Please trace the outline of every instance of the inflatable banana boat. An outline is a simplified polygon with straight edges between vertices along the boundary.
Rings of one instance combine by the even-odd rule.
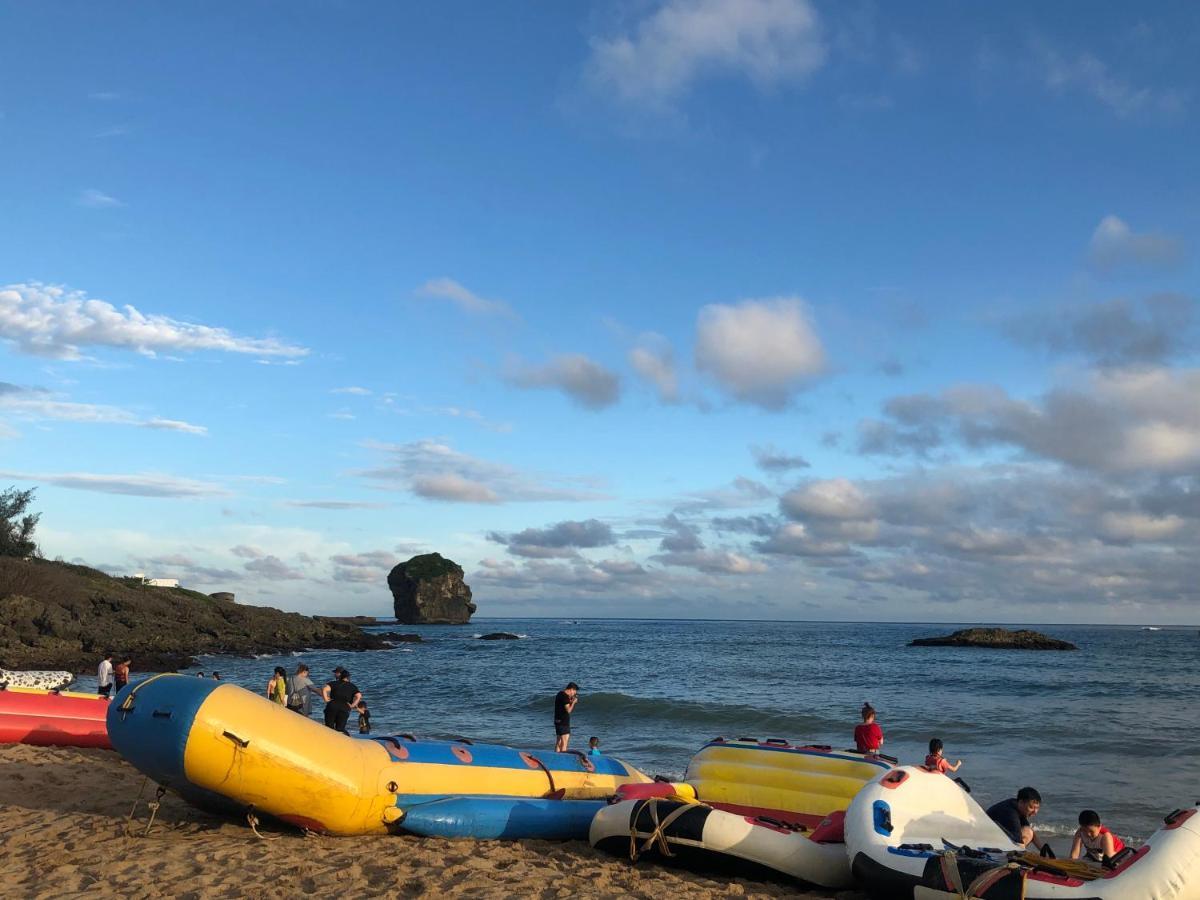
[[[713,807],[750,816],[765,816],[812,830],[832,813],[845,810],[852,799],[865,784],[893,767],[895,759],[880,755],[838,750],[826,745],[794,745],[782,739],[757,740],[743,737],[735,741],[719,738],[702,747],[690,761],[683,780],[693,786],[700,800]]]
[[[0,668],[0,686],[28,688],[46,691],[62,690],[68,687],[75,679],[73,673],[66,671],[38,670],[34,671],[15,671]]]
[[[607,805],[604,800],[582,800],[460,796],[436,799],[408,806],[397,823],[399,830],[420,836],[490,840],[536,839],[547,840],[587,840],[593,817]]]
[[[604,756],[519,750],[464,741],[423,741],[405,735],[353,739],[235,685],[170,674],[156,676],[123,689],[108,709],[108,732],[114,746],[135,768],[203,808],[235,812],[253,810],[312,831],[348,835],[386,832],[401,829],[408,809],[448,797],[594,800],[609,797],[623,784],[650,782],[644,774],[619,760]],[[514,827],[505,834],[519,838]]]
[[[10,687],[0,690],[0,743],[22,743],[45,746],[61,746],[111,748],[105,720],[108,704],[106,699],[92,694],[74,693]]]
[[[588,838],[594,847],[636,860],[639,856],[658,853],[665,861],[693,868],[733,872],[742,877],[777,877],[781,874],[826,888],[846,887],[852,883],[839,828],[831,824],[825,826],[833,843],[821,843],[822,828],[809,835],[802,826],[766,817],[754,817],[729,812],[700,803],[659,797],[619,801],[599,811],[592,821]]]

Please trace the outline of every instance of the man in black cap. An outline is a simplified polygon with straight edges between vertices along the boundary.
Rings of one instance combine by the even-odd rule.
[[[571,681],[567,686],[556,695],[554,707],[554,722],[556,737],[555,752],[567,752],[571,732],[570,717],[578,699],[578,685]]]

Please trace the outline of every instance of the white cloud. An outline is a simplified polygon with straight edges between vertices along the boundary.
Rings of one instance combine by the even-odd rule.
[[[1186,520],[1176,515],[1155,516],[1143,513],[1108,511],[1101,515],[1099,530],[1102,536],[1108,540],[1119,543],[1144,542],[1155,542],[1178,535],[1187,525]]]
[[[1148,110],[1167,112],[1177,112],[1183,104],[1183,96],[1174,90],[1159,91],[1144,87],[1138,87],[1112,72],[1108,65],[1090,53],[1078,53],[1072,56],[1065,55],[1043,41],[1035,45],[1035,52],[1038,56],[1045,85],[1056,93],[1062,94],[1071,91],[1078,91],[1091,97],[1110,109],[1119,116],[1124,117]]]
[[[620,379],[616,374],[582,354],[560,354],[541,366],[526,365],[518,362],[510,365],[504,376],[509,383],[522,388],[546,388],[560,390],[578,405],[586,409],[599,410],[615,404],[620,398]]]
[[[474,293],[453,279],[443,277],[429,280],[417,289],[418,295],[448,301],[465,312],[476,314],[515,317],[515,313],[507,303],[482,297]]]
[[[153,418],[145,422],[141,423],[141,427],[160,430],[167,430],[199,435],[207,435],[208,431],[207,427],[193,424],[184,421],[161,418]]]
[[[366,396],[371,395],[372,391],[364,387],[356,386],[348,386],[339,388],[331,389],[330,393],[335,394],[342,394],[362,396]]]
[[[721,75],[743,76],[760,88],[801,81],[824,64],[826,57],[817,12],[807,0],[669,0],[635,24],[629,32],[591,40],[591,55],[585,70],[585,80],[598,94],[632,106],[667,108],[701,79]]]
[[[368,509],[384,509],[390,506],[386,503],[351,501],[315,500],[291,500],[283,502],[286,507],[316,509],[331,511],[338,511]]]
[[[115,474],[73,473],[38,474],[17,472],[0,472],[0,477],[47,484],[65,488],[113,494],[161,498],[191,498],[228,496],[230,492],[220,484],[182,477],[150,473],[122,475]]]
[[[601,499],[596,493],[580,490],[570,485],[570,479],[526,473],[510,466],[481,459],[457,451],[445,444],[430,439],[400,445],[378,444],[367,445],[388,454],[388,465],[355,473],[375,483],[394,486],[428,499],[452,502],[493,503],[532,501],[568,501]]]
[[[1127,265],[1141,265],[1151,267],[1161,267],[1174,265],[1182,259],[1183,253],[1182,243],[1175,237],[1159,233],[1136,233],[1121,219],[1114,215],[1107,215],[1100,222],[1093,233],[1089,246],[1089,259],[1093,266],[1103,271],[1108,271]]]
[[[150,355],[160,352],[182,352],[206,350],[266,356],[295,358],[307,355],[309,350],[271,338],[246,338],[237,336],[223,328],[184,322],[160,315],[147,315],[128,305],[119,309],[104,301],[87,297],[83,292],[69,291],[61,287],[30,283],[10,285],[0,289],[0,338],[10,341],[19,351],[30,354],[70,360],[81,358],[80,348],[90,346],[133,350]]]
[[[86,189],[79,195],[78,203],[83,206],[96,209],[122,207],[123,203],[114,197],[99,190],[95,189]]]
[[[713,376],[721,387],[737,399],[773,410],[785,408],[795,394],[826,369],[826,355],[820,339],[812,325],[806,305],[799,298],[784,297],[772,299],[747,300],[735,305],[709,305],[702,308],[698,316],[695,358],[697,367]]]
[[[870,519],[873,515],[870,501],[856,484],[843,478],[811,482],[787,493],[781,499],[781,506],[788,515],[797,519],[817,518],[821,519],[852,520]]]
[[[641,378],[654,386],[662,402],[670,404],[679,402],[679,386],[673,350],[665,338],[654,334],[641,335],[638,345],[630,349],[628,355],[629,363]]]

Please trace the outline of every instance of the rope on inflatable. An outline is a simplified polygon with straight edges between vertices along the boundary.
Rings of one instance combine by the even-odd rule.
[[[630,858],[633,863],[657,842],[659,851],[665,857],[669,858],[675,856],[670,848],[665,831],[677,819],[692,807],[686,804],[675,809],[660,821],[658,807],[658,798],[648,798],[636,809],[631,817],[630,838]],[[639,848],[638,840],[641,835],[638,830],[637,823],[642,811],[648,809],[655,828],[649,833]]]

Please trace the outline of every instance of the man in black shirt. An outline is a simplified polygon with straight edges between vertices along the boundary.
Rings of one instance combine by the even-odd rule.
[[[578,698],[578,687],[574,682],[570,682],[565,688],[556,695],[554,707],[554,722],[556,737],[555,752],[567,752],[571,732],[570,717]]]
[[[1015,798],[1006,799],[995,804],[987,810],[987,815],[1008,834],[1014,842],[1026,847],[1031,843],[1040,850],[1045,845],[1032,828],[1031,820],[1040,809],[1041,799],[1040,793],[1032,787],[1022,787]]]
[[[347,724],[351,708],[360,702],[362,694],[350,680],[350,671],[338,667],[335,681],[327,683],[322,692],[326,705],[324,712],[324,721],[326,726],[343,733],[347,733]]]

